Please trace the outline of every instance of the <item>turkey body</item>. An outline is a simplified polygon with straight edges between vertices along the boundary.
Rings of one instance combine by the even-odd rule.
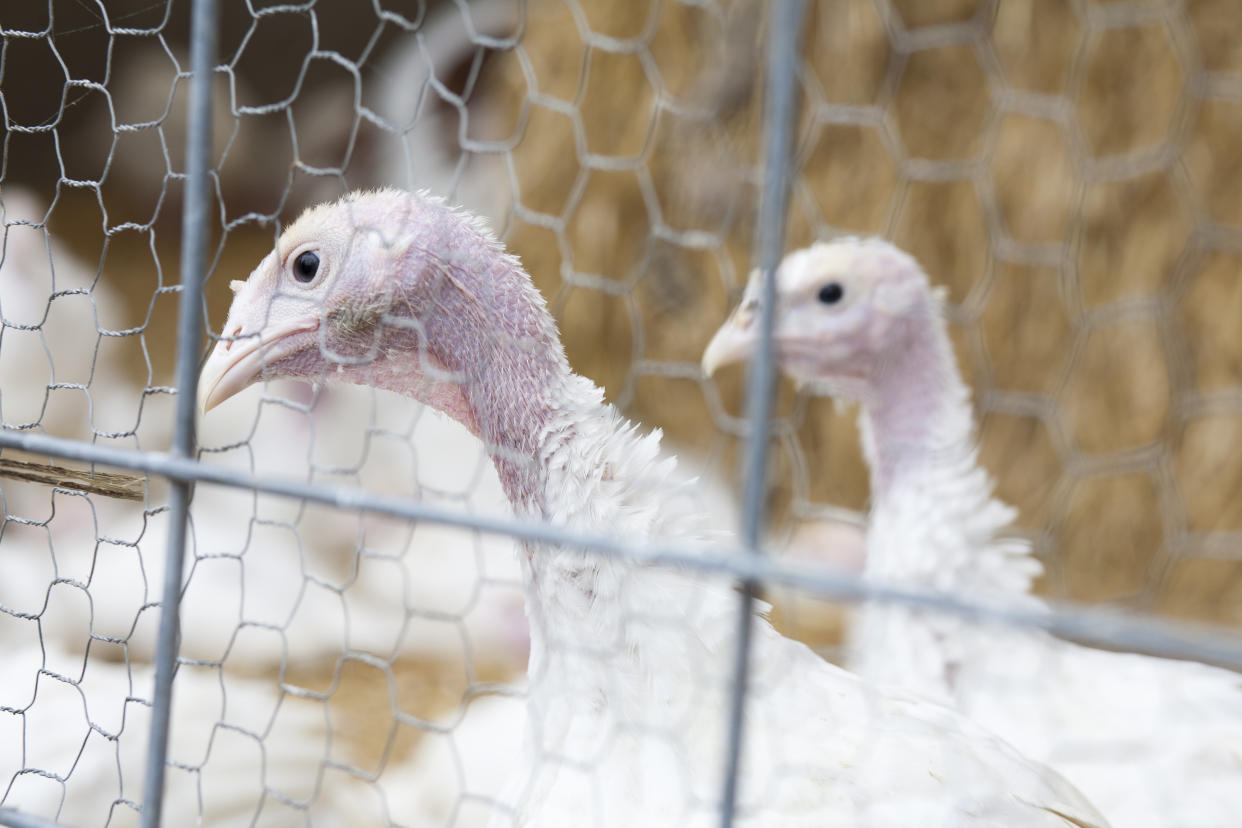
[[[523,557],[532,635],[528,713],[533,736],[526,753],[526,769],[508,789],[505,800],[518,803],[512,823],[501,818],[500,825],[716,825],[738,605],[729,586],[690,573],[639,566],[574,550],[528,547]],[[782,637],[757,617],[750,678],[754,694],[748,711],[738,825],[795,826],[1068,824],[1053,812],[1025,804],[1063,796],[1054,811],[1075,813],[1074,798],[1063,790],[1000,741],[913,694],[887,694],[822,661],[803,645]],[[657,435],[640,436],[610,408],[565,415],[566,431],[573,434],[549,460],[549,491],[556,491],[554,521],[587,529],[602,519],[620,535],[702,540],[713,535],[686,506],[690,494],[668,459],[659,457]]]

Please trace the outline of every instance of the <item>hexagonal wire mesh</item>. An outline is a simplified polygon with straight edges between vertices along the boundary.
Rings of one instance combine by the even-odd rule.
[[[953,340],[975,395],[983,458],[1047,567],[1042,592],[1236,626],[1242,570],[1236,555],[1242,500],[1242,392],[1239,180],[1242,16],[1232,2],[847,1],[809,8],[797,77],[801,95],[788,248],[844,233],[882,233],[913,253],[949,292]],[[229,2],[221,9],[213,107],[208,279],[204,302],[212,337],[221,335],[229,280],[246,275],[304,206],[368,185],[426,187],[488,218],[549,300],[574,369],[594,379],[629,416],[663,430],[684,461],[701,468],[716,523],[735,521],[733,475],[745,431],[738,371],[705,381],[697,360],[752,264],[760,180],[764,5],[756,2],[453,1],[358,5],[323,1],[296,5]],[[202,485],[191,506],[165,809],[169,823],[477,825],[485,820],[520,740],[526,629],[512,539],[249,490]],[[8,434],[44,433],[104,449],[159,451],[173,446],[175,277],[185,160],[189,9],[172,3],[49,4],[3,10],[4,254],[0,267],[0,414]],[[149,473],[138,501],[4,477],[0,613],[6,668],[0,691],[0,804],[71,825],[132,824],[139,814],[170,496],[167,476]],[[344,484],[486,517],[510,513],[485,449],[466,431],[392,394],[273,381],[203,418],[197,440],[203,464],[326,486]],[[770,546],[856,566],[867,482],[850,411],[780,388],[769,477]],[[844,620],[837,607],[774,587],[777,624],[831,654]]]

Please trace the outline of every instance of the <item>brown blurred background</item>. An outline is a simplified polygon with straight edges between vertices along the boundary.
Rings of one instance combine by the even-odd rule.
[[[788,248],[839,233],[884,234],[912,252],[950,293],[958,356],[976,392],[984,460],[1047,564],[1046,593],[1234,625],[1242,623],[1242,7],[1231,0],[1104,2],[1044,0],[836,0],[809,4],[800,74],[801,106]],[[384,4],[386,20],[369,4],[318,2],[309,10],[251,14],[243,2],[221,3],[209,319],[218,330],[228,301],[227,280],[243,277],[302,206],[361,185],[431,186],[491,216],[552,303],[573,365],[605,386],[610,398],[733,483],[740,432],[740,369],[705,383],[696,366],[701,350],[736,298],[752,259],[762,107],[764,4],[533,0],[519,22],[511,2],[462,5],[446,2]],[[155,33],[111,35],[88,4],[55,3],[51,36],[5,36],[1,87],[7,120],[0,196],[18,186],[48,205],[50,232],[128,298],[117,319],[98,319],[100,328],[134,331],[112,343],[140,383],[170,385],[176,293],[180,208],[188,4],[109,3],[111,24]],[[782,389],[773,463],[772,516],[778,533],[829,505],[864,510],[868,491],[851,412]],[[50,12],[38,4],[5,4],[0,19],[5,30],[44,31]]]

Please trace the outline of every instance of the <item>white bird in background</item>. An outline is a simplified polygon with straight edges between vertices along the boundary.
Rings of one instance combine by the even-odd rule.
[[[861,402],[861,435],[871,474],[872,513],[867,541],[866,574],[876,580],[1004,598],[1018,606],[1044,607],[1029,589],[1041,569],[1026,540],[1000,536],[1016,512],[992,496],[993,483],[979,463],[968,390],[962,381],[945,327],[942,292],[931,288],[917,261],[884,240],[846,238],[789,254],[777,271],[774,347],[781,369],[806,388]],[[1050,764],[1076,785],[1118,826],[1219,828],[1235,824],[1242,809],[1242,676],[1199,664],[1100,651],[1064,642],[1042,633],[1001,629],[888,604],[866,605],[851,640],[851,666],[868,678],[895,684],[947,701],[1033,758]],[[705,370],[754,354],[761,282],[756,275],[736,311],[713,339],[702,358]]]
[[[495,93],[486,84],[477,82],[479,71],[488,57],[488,50],[477,41],[480,36],[502,39],[513,35],[520,22],[518,5],[509,0],[478,0],[469,4],[448,2],[435,7],[417,33],[387,54],[368,87],[370,109],[392,129],[377,134],[376,183],[399,185],[449,194],[453,201],[501,226],[512,197],[509,169],[503,152],[473,151],[462,147],[463,139],[483,143],[489,140],[502,143],[506,140]]]
[[[271,665],[287,657],[301,664],[354,651],[381,656],[405,654],[451,662],[502,665],[516,673],[525,663],[527,633],[521,606],[520,577],[511,540],[462,530],[352,514],[278,497],[218,487],[199,487],[192,505],[194,569],[187,583],[185,613],[205,620],[193,641],[183,641],[182,652],[196,658],[219,659],[230,646],[230,659]],[[409,400],[363,388],[322,389],[310,395],[305,385],[289,383],[257,393],[226,417],[205,419],[199,440],[211,462],[266,476],[292,476],[329,484],[370,487],[501,516],[510,511],[496,476],[473,437],[454,423],[421,416]],[[218,520],[229,514],[247,519]]]
[[[513,541],[457,529],[366,517],[239,489],[200,485],[192,502],[181,611],[195,622],[182,629],[181,656],[251,670],[268,670],[285,663],[312,664],[353,652],[379,656],[412,655],[444,662],[485,664],[517,673],[525,664],[527,634]],[[93,635],[124,642],[133,658],[153,659],[166,558],[167,512],[107,498],[92,498],[17,481],[0,482],[8,514],[19,519],[4,527],[0,605],[39,617],[45,639],[81,650]],[[297,476],[346,485],[384,483],[388,492],[412,492],[415,467],[431,482],[438,476],[448,484],[445,488],[419,487],[418,493],[429,500],[502,515],[509,511],[490,464],[469,464],[478,442],[454,423],[418,422],[415,441],[380,441],[368,451],[358,437],[363,431],[332,404],[300,410],[273,402],[208,423],[199,438],[213,462],[264,476]],[[366,410],[365,389],[337,389],[332,392]],[[457,463],[441,463],[440,452],[457,448]],[[468,486],[449,478],[467,476]],[[348,471],[313,474],[326,468]]]
[[[99,275],[100,270],[74,257],[45,227],[49,207],[33,192],[6,183],[0,202],[4,225],[0,279],[0,417],[7,428],[35,428],[58,436],[90,439],[94,433],[133,432],[137,425],[142,394],[119,365],[108,362],[124,338],[104,336],[103,331],[114,331],[122,317],[123,300]]]
[[[3,630],[0,651],[6,678],[0,685],[0,806],[79,828],[136,824],[143,797],[153,671],[149,666],[105,660],[96,648],[89,657],[39,640],[34,624],[0,614]],[[273,681],[235,677],[218,669],[181,664],[176,677],[167,776],[162,823],[172,825],[248,826],[258,824],[278,828],[313,825],[330,828],[352,825],[352,813],[338,791],[361,784],[328,766],[330,738],[324,702],[281,693]]]
[[[208,410],[255,381],[285,376],[373,385],[406,394],[451,415],[484,440],[517,518],[627,538],[668,537],[692,541],[710,538],[674,473],[674,460],[660,457],[658,434],[642,435],[602,401],[602,391],[571,371],[545,304],[516,259],[508,255],[483,223],[428,196],[385,189],[313,208],[288,227],[234,298],[224,332],[203,368],[200,400]],[[564,546],[524,542],[521,559],[531,631],[528,701],[530,742],[508,792],[517,811],[495,815],[495,824],[531,826],[716,825],[739,603],[733,589],[700,573],[653,566]],[[876,690],[780,635],[756,614],[738,824],[749,826],[1100,826],[1102,819],[1069,784],[949,709],[907,694]]]

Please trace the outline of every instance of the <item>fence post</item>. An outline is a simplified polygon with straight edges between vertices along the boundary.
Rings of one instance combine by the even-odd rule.
[[[776,0],[770,8],[765,97],[764,139],[764,178],[755,243],[759,252],[757,264],[764,280],[759,316],[759,347],[749,369],[747,389],[748,438],[745,457],[746,473],[740,541],[750,554],[758,555],[766,487],[767,445],[775,376],[773,368],[771,336],[774,312],[775,289],[773,276],[783,253],[792,166],[793,136],[797,113],[797,73],[801,24],[804,14],[804,0]],[[721,811],[721,828],[732,828],[736,806],[740,757],[742,750],[753,606],[760,583],[754,579],[743,579],[741,585],[738,618],[738,642],[735,655]]]
[[[208,167],[211,159],[212,77],[216,47],[216,0],[194,0],[191,13],[190,76],[181,260],[181,279],[176,372],[177,400],[172,455],[189,459],[195,454],[195,426],[197,403],[197,386],[203,328],[202,284],[208,233]],[[156,658],[156,668],[142,810],[142,828],[156,828],[160,825],[168,744],[172,691],[179,641],[179,610],[189,502],[192,492],[192,482],[173,480],[170,491],[170,521]]]

